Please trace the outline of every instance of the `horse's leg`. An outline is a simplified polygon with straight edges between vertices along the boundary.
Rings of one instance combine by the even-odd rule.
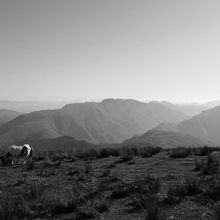
[[[23,163],[25,166],[27,163],[27,158],[24,158]]]

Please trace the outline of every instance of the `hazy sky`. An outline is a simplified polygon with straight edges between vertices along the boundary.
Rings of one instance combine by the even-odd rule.
[[[137,0],[0,0],[0,99],[15,100],[70,100],[79,99],[83,100],[100,99],[109,97],[130,98],[146,100],[205,101],[220,98],[220,0],[145,0],[141,1]]]

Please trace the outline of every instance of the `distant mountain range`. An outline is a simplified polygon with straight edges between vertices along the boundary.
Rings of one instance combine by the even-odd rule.
[[[15,111],[23,113],[31,113],[29,112],[44,110],[59,109],[70,103],[71,102],[63,101],[6,101],[0,100],[0,109],[6,109]],[[165,101],[160,102],[156,101],[151,101],[152,103],[156,103],[161,104],[165,106],[174,110],[180,111],[189,116],[193,116],[198,114],[202,112],[204,110],[220,105],[220,100],[215,100],[217,101],[213,101],[204,103],[173,103]],[[83,103],[83,101],[79,100],[72,100],[71,103]],[[103,100],[92,100],[88,102],[100,102]]]
[[[170,109],[182,112],[190,117],[200,114],[202,111],[207,110],[209,109],[217,106],[220,105],[220,100],[215,100],[217,101],[213,101],[204,103],[173,103],[165,101],[160,101],[162,102],[156,101],[151,101],[151,103],[156,103],[161,104],[165,106]]]
[[[51,146],[58,147],[59,145],[66,146],[76,146],[79,139],[93,144],[100,144],[104,143],[111,144],[126,142],[127,143],[147,143],[164,147],[179,146],[195,146],[207,144],[212,145],[220,145],[220,106],[209,109],[206,109],[210,106],[214,106],[220,103],[219,101],[210,102],[203,105],[197,104],[174,104],[166,102],[154,102],[145,103],[134,100],[110,99],[106,99],[100,102],[92,102],[68,104],[61,108],[56,109],[36,111],[29,113],[21,113],[16,111],[3,109],[0,110],[0,148],[11,144],[29,141],[38,146]]]
[[[191,117],[200,113],[205,110],[209,108],[210,107],[205,104],[198,104],[194,103],[190,104],[175,104],[167,102],[163,101],[165,102],[162,102],[160,103],[167,107],[173,110],[176,110],[182,112]]]
[[[50,101],[0,101],[0,109],[7,109],[20,112],[23,113],[29,113],[29,112],[42,110],[55,109],[61,108],[67,104],[68,104],[68,102]],[[79,100],[75,100],[71,102],[73,103],[80,102]]]
[[[119,143],[136,135],[140,135],[162,122],[178,123],[189,118],[187,115],[182,112],[168,108],[162,104],[156,103],[144,103],[134,100],[106,99],[99,103],[92,102],[69,104],[62,108],[63,109],[38,111],[21,115],[5,124],[0,127],[0,146],[2,146],[18,142],[24,140],[36,140],[54,138],[65,136],[70,136],[80,140],[84,140],[94,144],[101,143]]]

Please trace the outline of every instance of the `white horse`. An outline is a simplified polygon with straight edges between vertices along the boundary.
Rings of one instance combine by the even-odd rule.
[[[33,152],[32,148],[29,144],[25,144],[21,146],[13,145],[9,146],[4,153],[4,157],[6,165],[7,164],[12,164],[18,163],[19,159],[21,158],[23,159],[23,163],[26,164],[27,162],[27,160],[32,160],[32,156]]]

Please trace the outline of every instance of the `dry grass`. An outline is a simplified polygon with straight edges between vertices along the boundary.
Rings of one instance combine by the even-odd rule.
[[[211,206],[207,204],[205,206],[214,218],[212,219],[219,219],[218,211],[220,196],[220,180],[218,172],[209,171],[208,175],[204,175],[203,167],[213,170],[212,160],[205,154],[211,150],[204,148],[200,152],[195,153],[189,148],[185,151],[179,148],[174,151],[174,158],[181,158],[177,160],[170,156],[160,149],[152,150],[151,148],[131,147],[125,147],[116,150],[110,147],[90,150],[92,157],[88,156],[88,152],[77,152],[63,152],[62,158],[53,153],[46,153],[44,161],[41,154],[32,164],[25,166],[3,167],[0,171],[0,219],[38,218],[47,219],[51,218],[66,219],[84,219],[88,218],[95,219],[132,219],[136,220],[143,219],[165,219],[174,216],[174,218],[181,219],[191,215],[190,207],[185,201],[197,201],[199,196],[205,196],[210,198],[215,205]],[[204,212],[204,206],[198,200],[196,210],[195,219],[203,219],[201,217]],[[124,161],[133,161],[135,158],[135,164],[128,165],[128,163],[114,163],[124,156],[129,158]],[[183,207],[188,205],[188,209],[181,215]],[[204,164],[200,165],[200,159],[205,160]],[[195,164],[196,170],[201,172],[194,172]],[[19,201],[20,205],[16,202]]]

